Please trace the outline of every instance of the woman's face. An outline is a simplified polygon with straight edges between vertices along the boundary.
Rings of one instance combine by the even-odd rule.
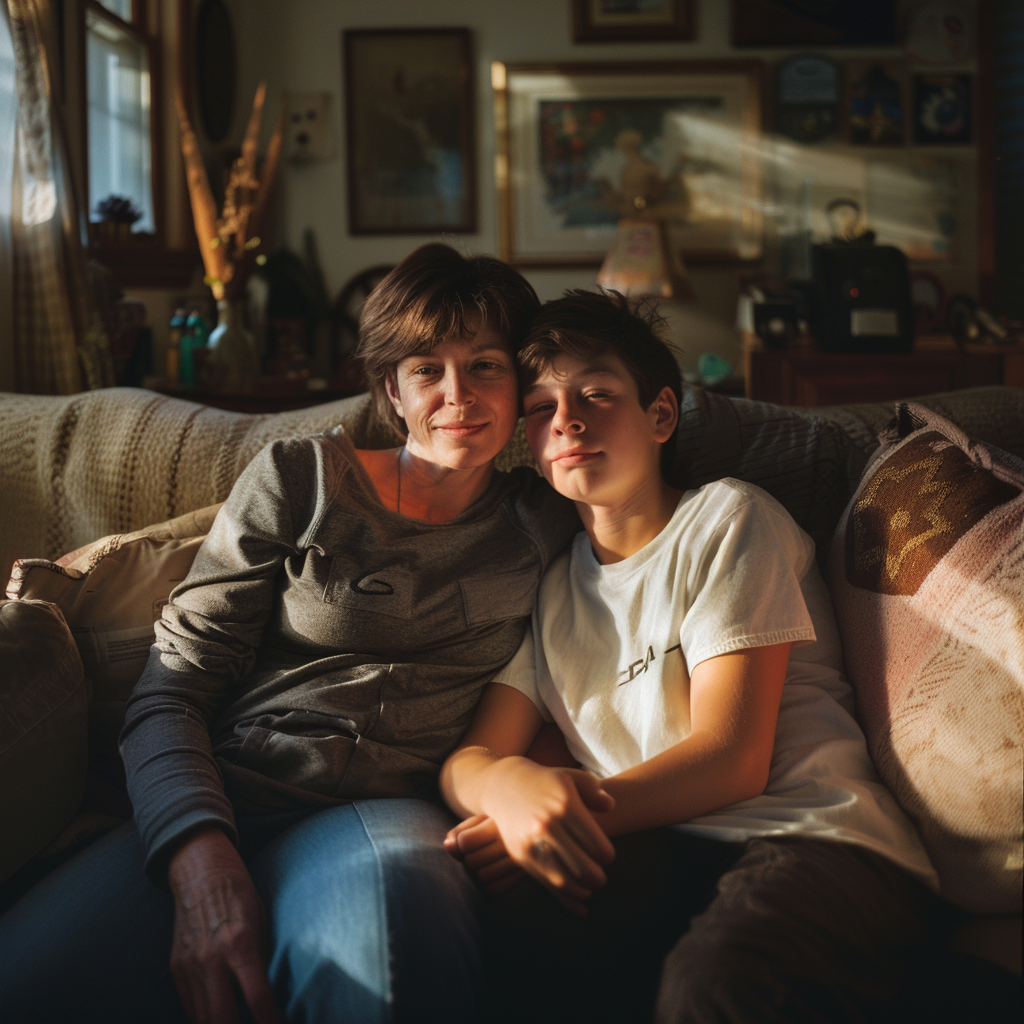
[[[518,385],[514,358],[505,337],[484,323],[473,336],[442,342],[429,352],[404,357],[386,377],[387,393],[396,411],[406,422],[408,433],[406,448],[411,454],[450,469],[473,469],[490,463],[510,438],[518,419]]]

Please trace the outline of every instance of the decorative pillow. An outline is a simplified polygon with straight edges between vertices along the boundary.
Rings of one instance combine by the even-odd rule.
[[[1020,912],[1024,861],[1024,474],[1024,461],[971,439],[951,423],[920,405],[904,404],[886,433],[837,529],[829,559],[828,574],[861,723],[881,777],[916,824],[938,872],[943,896],[965,910],[992,913]]]
[[[78,650],[58,608],[44,601],[0,601],[0,816],[0,881],[4,881],[17,869],[49,845],[73,817],[81,801],[86,781],[87,759],[87,709],[88,691]]]
[[[145,665],[155,636],[153,626],[175,585],[185,578],[220,505],[215,505],[139,531],[102,538],[57,560],[25,559],[15,562],[7,590],[7,598],[47,600],[61,609],[76,644],[93,691],[89,704],[89,791],[88,808],[128,817],[131,812],[124,786],[122,765],[117,749],[117,737],[123,724],[125,705]]]

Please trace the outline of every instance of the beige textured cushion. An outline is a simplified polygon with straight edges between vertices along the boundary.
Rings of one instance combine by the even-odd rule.
[[[58,608],[48,603],[35,601],[0,601],[0,837],[0,882],[8,878],[15,870],[49,845],[74,816],[85,788],[87,757],[87,686],[77,648]]]
[[[1024,468],[1022,460],[970,439],[951,423],[919,405],[900,405],[896,422],[885,435],[837,529],[827,570],[860,715],[879,773],[907,812],[914,818],[940,876],[942,894],[965,910],[990,913],[1020,912],[1024,850]]]
[[[123,775],[116,739],[123,723],[125,704],[145,665],[154,637],[153,625],[174,586],[184,579],[220,505],[215,505],[139,531],[102,538],[57,560],[23,559],[15,562],[7,593],[8,598],[46,600],[59,608],[69,626],[93,691],[89,706],[90,784],[88,805],[93,809],[125,815],[131,814],[124,795]]]

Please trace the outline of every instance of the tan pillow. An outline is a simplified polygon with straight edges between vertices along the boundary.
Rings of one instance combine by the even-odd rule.
[[[57,606],[41,601],[0,601],[0,837],[0,882],[49,845],[73,817],[81,801],[86,781],[87,759],[87,708],[88,690],[77,648]]]
[[[220,505],[215,505],[139,531],[102,538],[57,560],[25,559],[15,562],[7,590],[8,598],[50,601],[62,611],[76,643],[93,692],[89,704],[90,788],[88,804],[92,809],[125,815],[130,814],[123,785],[123,771],[117,749],[117,737],[123,723],[125,705],[145,665],[155,636],[153,626],[175,585],[185,578]]]
[[[838,527],[828,563],[829,580],[862,724],[881,777],[917,825],[938,872],[943,895],[963,909],[988,913],[1020,912],[1024,861],[1024,472],[1024,462],[989,445],[972,441],[950,422],[918,405],[899,406],[896,424],[886,433]]]

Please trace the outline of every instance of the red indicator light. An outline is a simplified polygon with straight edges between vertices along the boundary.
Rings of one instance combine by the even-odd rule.
[[[851,298],[858,298],[860,293],[858,287],[851,287],[849,290],[849,294]]]

